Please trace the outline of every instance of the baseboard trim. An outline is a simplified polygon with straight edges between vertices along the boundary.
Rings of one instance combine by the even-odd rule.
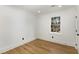
[[[63,44],[58,43],[49,41],[44,39],[36,38],[38,39],[34,39],[28,42],[26,42],[22,44],[16,46],[10,49],[4,50],[6,51],[1,52],[2,54],[8,51],[16,48],[21,46],[25,44],[27,44],[35,40],[40,40],[45,41],[56,44],[57,45],[69,47],[75,48],[76,47],[70,46]],[[77,50],[78,49],[76,49],[76,50]]]
[[[47,41],[51,43],[53,43],[57,45],[66,46],[71,47],[77,49],[75,47],[63,44],[55,42],[51,42],[51,41],[39,38],[36,39],[41,40]]]
[[[34,40],[35,40],[37,39],[33,39],[27,42],[27,40],[24,42],[20,42],[14,45],[12,45],[6,48],[1,51],[0,50],[0,54],[2,54],[8,51],[16,48],[21,46],[25,44],[29,44],[28,43]]]

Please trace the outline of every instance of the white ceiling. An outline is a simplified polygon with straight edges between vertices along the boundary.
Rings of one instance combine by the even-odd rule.
[[[21,9],[27,10],[31,12],[36,15],[41,14],[52,12],[53,12],[64,9],[71,8],[75,6],[73,5],[62,5],[62,7],[58,7],[58,5],[12,5],[9,7],[15,7]],[[40,13],[37,12],[40,11]],[[54,7],[51,7],[52,6]]]

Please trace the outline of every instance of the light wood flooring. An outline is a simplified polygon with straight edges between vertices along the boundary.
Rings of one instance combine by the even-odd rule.
[[[77,51],[74,47],[68,46],[63,45],[51,42],[43,40],[42,40],[39,39],[35,40],[31,42],[28,43],[16,48],[11,50],[4,53],[2,54],[76,54],[77,52]]]

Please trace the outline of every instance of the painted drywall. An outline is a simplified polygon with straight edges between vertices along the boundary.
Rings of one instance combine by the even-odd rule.
[[[59,43],[62,44],[71,46],[75,46],[75,9],[73,8],[68,8],[70,9],[65,9],[50,13],[41,15],[38,16],[37,27],[37,34],[36,32],[37,38],[38,38],[46,40],[53,42]],[[60,32],[56,33],[57,32],[51,32],[51,25],[50,27],[51,23],[51,17],[55,17],[53,16],[60,16],[61,20],[60,18],[61,23],[60,27],[61,25],[60,29],[61,27]],[[52,40],[52,35],[54,37]]]
[[[6,6],[0,6],[0,53],[5,52],[5,51],[16,47],[21,45],[22,44],[29,42],[35,39],[35,33],[34,35],[35,31],[35,19],[36,17],[34,15],[27,11],[19,9]],[[24,40],[21,39],[24,38]]]

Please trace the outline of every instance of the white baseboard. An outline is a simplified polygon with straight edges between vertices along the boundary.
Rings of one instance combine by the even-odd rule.
[[[25,42],[25,40],[21,42],[17,42],[19,43],[9,45],[1,50],[0,49],[0,54],[10,50],[20,46],[24,44],[26,44],[36,39],[33,39],[28,41],[26,40]]]
[[[57,43],[63,45],[74,47],[75,46],[71,45],[61,42],[57,41],[53,39],[52,41],[51,39],[47,40],[49,39],[37,38],[38,39],[44,40],[51,42]]]

